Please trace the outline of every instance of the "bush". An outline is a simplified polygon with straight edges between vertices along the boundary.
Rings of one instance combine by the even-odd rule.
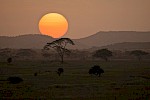
[[[23,81],[23,79],[19,77],[10,77],[6,80],[10,82],[9,83],[13,84],[17,84]]]
[[[34,76],[37,76],[38,73],[36,72],[35,71]]]
[[[7,61],[9,63],[13,62],[12,61],[12,58],[8,58]]]
[[[58,68],[57,73],[59,76],[64,72],[64,69],[62,68]]]
[[[98,75],[100,78],[101,73],[104,73],[104,70],[101,68],[99,67],[101,66],[95,65],[89,69],[89,74],[91,74]]]

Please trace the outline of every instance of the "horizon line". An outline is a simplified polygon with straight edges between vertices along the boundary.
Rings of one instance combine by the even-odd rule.
[[[0,35],[0,37],[8,37],[12,38],[22,36],[35,35],[47,36],[53,38],[53,37],[39,33],[28,33],[30,34],[26,33],[28,34],[23,34],[8,36],[10,35]],[[79,38],[70,38],[73,39],[81,39],[89,37],[101,32],[146,32],[144,33],[149,32],[150,32],[150,31],[100,31],[96,32],[96,33],[85,37]],[[65,37],[63,36],[61,37],[60,38],[61,38]],[[54,39],[58,39],[59,38],[54,38]],[[68,37],[67,36],[67,38],[68,38]]]

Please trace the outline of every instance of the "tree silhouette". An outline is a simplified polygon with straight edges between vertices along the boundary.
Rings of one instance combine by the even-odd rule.
[[[133,50],[135,51],[131,51],[130,54],[136,56],[139,61],[142,59],[142,56],[150,54],[146,52],[141,50]]]
[[[108,61],[108,57],[111,57],[112,56],[112,52],[110,50],[106,49],[102,49],[95,51],[95,53],[93,55],[93,57],[101,58],[105,60],[106,61]]]
[[[11,57],[7,59],[7,62],[10,64],[12,62],[12,58]]]
[[[61,63],[65,62],[64,61],[64,55],[66,54],[70,54],[70,50],[66,48],[67,44],[75,45],[74,44],[74,43],[71,39],[67,38],[61,38],[59,39],[54,41],[50,43],[48,43],[44,46],[44,50],[50,50],[48,49],[52,48],[57,52],[61,59]]]
[[[100,78],[101,73],[104,73],[104,70],[101,68],[99,67],[101,66],[95,65],[89,69],[89,74],[91,74],[98,75]]]
[[[64,69],[62,68],[58,68],[57,73],[59,76],[64,72]]]

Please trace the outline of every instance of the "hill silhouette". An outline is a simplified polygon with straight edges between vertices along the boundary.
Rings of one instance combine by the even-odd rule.
[[[51,42],[55,40],[54,38],[44,35],[36,34],[32,35],[34,34],[30,34],[26,35],[23,35],[14,37],[10,37],[2,36],[0,38],[0,48],[12,48],[17,49],[24,48],[39,49],[43,47],[43,44],[44,46],[46,42]]]
[[[83,44],[85,44],[85,43],[89,45],[87,46],[94,47],[99,47],[108,45],[116,43],[129,42],[150,42],[150,32],[143,32],[127,31],[111,31],[107,32],[99,32],[91,36],[84,38],[79,39],[78,41]]]
[[[106,48],[110,50],[124,50],[122,51],[131,50],[143,50],[150,51],[150,42],[124,42],[122,43],[116,43],[104,46],[98,47],[94,47],[87,50],[92,51],[94,51],[100,49]]]
[[[79,39],[73,39],[73,40],[76,45],[74,46],[69,46],[69,48],[76,49],[87,49],[95,47],[99,47],[106,46],[107,44],[107,48],[112,48],[125,49],[124,47],[128,48],[128,46],[133,47],[138,45],[145,46],[141,48],[149,47],[148,48],[150,47],[146,45],[150,43],[150,32],[144,32],[126,31],[111,31],[109,32],[99,32],[91,36]],[[55,40],[54,38],[48,36],[37,34],[30,34],[28,35],[23,35],[14,37],[0,36],[0,48],[11,48],[18,49],[22,48],[29,49],[42,49],[44,45],[48,42],[51,42]],[[123,44],[110,45],[116,43],[123,43]],[[115,46],[117,45],[127,45],[125,46]],[[145,42],[143,44],[139,43],[141,42]],[[127,43],[124,44],[124,42],[125,42]],[[138,42],[135,44],[133,43]]]

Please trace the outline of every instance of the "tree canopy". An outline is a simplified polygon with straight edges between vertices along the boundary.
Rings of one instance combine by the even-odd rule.
[[[135,51],[131,51],[130,54],[136,56],[139,61],[141,60],[142,56],[147,55],[150,53],[140,50],[133,50]]]
[[[102,49],[95,51],[95,53],[93,55],[93,57],[101,58],[105,60],[106,61],[108,61],[108,57],[111,57],[112,56],[112,52],[110,50],[106,49]]]
[[[52,48],[57,52],[61,59],[62,64],[64,61],[64,55],[66,54],[70,54],[70,50],[66,48],[67,44],[75,45],[73,41],[71,39],[67,38],[61,38],[59,39],[54,41],[50,43],[47,43],[44,47],[45,50],[50,50],[48,49]]]

